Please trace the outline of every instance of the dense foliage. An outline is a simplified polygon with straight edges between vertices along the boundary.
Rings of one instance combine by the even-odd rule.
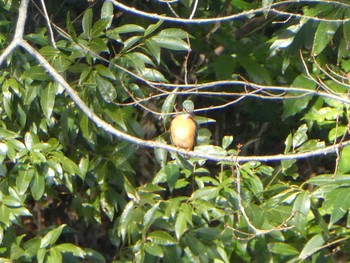
[[[37,58],[22,48],[16,48],[0,66],[0,215],[0,262],[7,262],[112,262],[298,262],[332,262],[349,260],[350,192],[350,147],[348,143],[350,47],[350,5],[343,1],[210,0],[206,1],[122,1],[134,9],[126,10],[115,1],[45,1],[53,32],[53,40],[40,1],[30,2],[24,37],[64,78],[94,114],[118,130],[134,137],[145,139],[147,147],[141,147],[137,142],[116,136],[91,121],[91,114],[81,109]],[[189,98],[196,104],[196,119],[200,126],[197,145],[192,158],[152,145],[152,141],[170,143],[168,130],[171,118],[183,100]],[[15,32],[19,1],[0,0],[0,55],[10,45]],[[232,161],[212,162],[210,156],[231,157]],[[237,161],[240,156],[259,156],[251,161]],[[214,19],[234,14],[238,15],[221,22]],[[153,14],[153,18],[148,17],[134,10]],[[212,19],[198,23],[197,18]]]

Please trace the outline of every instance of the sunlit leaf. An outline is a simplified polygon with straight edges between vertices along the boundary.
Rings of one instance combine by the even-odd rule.
[[[181,210],[176,217],[175,226],[175,231],[177,239],[180,240],[181,237],[186,230],[187,228],[187,222],[185,216],[185,215]]]
[[[158,245],[152,244],[150,243],[146,243],[145,246],[145,251],[150,254],[154,256],[162,258],[163,256],[163,252],[160,246]]]
[[[316,252],[321,249],[325,242],[324,238],[322,234],[318,234],[314,236],[305,244],[305,245],[298,258],[303,260],[311,256]]]
[[[151,38],[151,40],[152,40],[160,46],[160,47],[172,50],[181,51],[186,51],[190,48],[188,44],[184,41],[183,40],[176,37],[170,37],[158,35]]]
[[[112,22],[114,14],[113,15],[114,9],[112,2],[108,1],[105,1],[102,6],[101,11],[101,18],[107,20],[105,21],[109,21],[108,22],[105,29],[109,28]]]
[[[91,31],[92,23],[93,13],[92,9],[87,9],[84,13],[82,21],[82,25],[83,31],[85,37],[90,38],[91,36]]]
[[[66,226],[67,225],[63,224],[50,231],[42,238],[40,247],[43,248],[47,248],[45,247],[51,246],[57,241],[60,236],[62,232],[62,231]]]
[[[97,85],[102,97],[105,101],[109,103],[114,101],[116,99],[117,95],[116,89],[110,81],[104,78],[97,75],[96,77]]]
[[[54,106],[55,102],[55,98],[57,93],[57,85],[50,82],[48,86],[43,89],[41,93],[41,97],[40,100],[43,112],[47,119],[50,119]]]
[[[61,243],[63,244],[56,245],[55,248],[56,249],[63,254],[64,253],[71,253],[75,256],[82,258],[84,258],[85,254],[84,250],[79,247],[74,245],[71,243]]]
[[[350,146],[345,146],[341,151],[340,159],[339,161],[338,170],[337,172],[341,174],[344,173],[348,173],[350,170],[350,164],[349,160],[350,156]]]
[[[322,52],[325,47],[326,47],[333,37],[337,30],[340,24],[341,23],[334,23],[336,22],[331,23],[323,21],[321,22],[320,22],[317,28],[314,39],[314,43],[312,48],[312,52],[314,56],[315,56]]]
[[[31,191],[32,195],[35,200],[39,200],[41,198],[45,191],[45,180],[44,176],[37,173],[35,173],[33,178],[31,182]]]
[[[293,210],[295,214],[293,218],[293,222],[297,229],[303,233],[305,233],[306,229],[307,221],[308,223],[307,218],[310,208],[311,205],[310,196],[305,190],[304,192],[300,193],[295,200],[293,206]]]
[[[308,139],[307,132],[308,128],[306,124],[302,124],[293,135],[292,145],[294,149],[302,144]]]
[[[147,240],[149,240],[155,244],[158,245],[172,245],[177,243],[177,241],[168,233],[164,231],[156,231],[149,233],[147,237]]]
[[[161,26],[163,22],[164,21],[160,20],[155,24],[152,24],[145,30],[144,35],[146,37],[151,34]]]
[[[157,203],[151,207],[145,214],[143,220],[143,225],[145,233],[147,230],[148,232],[148,230],[153,222],[155,221],[156,217],[156,212],[158,208],[160,203]]]

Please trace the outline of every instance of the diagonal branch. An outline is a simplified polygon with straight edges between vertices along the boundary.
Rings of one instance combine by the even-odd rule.
[[[22,47],[38,61],[40,65],[44,67],[53,78],[57,82],[64,88],[74,102],[93,123],[98,127],[122,140],[142,146],[152,148],[160,148],[168,151],[181,153],[188,156],[195,157],[218,162],[222,162],[232,164],[232,156],[219,156],[198,151],[187,152],[187,151],[167,144],[135,137],[116,129],[96,115],[84,102],[70,85],[66,81],[49,63],[45,58],[23,39],[24,28],[29,0],[22,0],[19,10],[19,17],[17,23],[14,39],[0,56],[0,66],[8,55],[17,47]],[[307,158],[315,156],[324,155],[336,152],[339,148],[350,144],[350,140],[334,145],[304,153],[283,154],[259,156],[238,156],[234,159],[239,163],[251,161],[258,161],[265,162]],[[269,87],[268,90],[284,90],[278,87]],[[259,85],[254,84],[250,84],[251,87],[259,88]],[[245,81],[240,84],[247,84]],[[349,104],[349,100],[345,101]]]
[[[331,19],[323,18],[308,16],[304,14],[292,13],[275,9],[278,7],[284,5],[291,4],[295,4],[296,0],[291,0],[275,3],[265,6],[261,8],[254,9],[236,14],[213,18],[199,19],[171,17],[164,15],[160,15],[156,13],[151,13],[139,10],[135,8],[126,5],[116,0],[110,0],[115,6],[125,11],[144,17],[157,20],[162,20],[170,22],[182,23],[189,24],[203,24],[221,22],[231,21],[236,19],[249,17],[250,15],[259,14],[267,12],[272,12],[281,15],[291,17],[302,18],[317,21],[323,21],[336,23],[350,21],[350,18],[344,19]],[[336,1],[330,1],[308,0],[299,0],[296,2],[301,3],[305,2],[308,3],[324,3],[333,4],[345,8],[349,8],[350,5]]]

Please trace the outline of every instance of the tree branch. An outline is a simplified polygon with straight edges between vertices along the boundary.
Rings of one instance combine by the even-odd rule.
[[[46,59],[29,44],[23,40],[23,36],[26,14],[29,0],[22,0],[19,12],[19,16],[16,29],[15,36],[13,40],[0,57],[0,65],[13,50],[16,47],[21,46],[38,61],[40,65],[44,67],[53,78],[57,82],[62,86],[76,104],[92,122],[105,131],[123,140],[142,146],[152,148],[160,148],[168,151],[177,152],[189,156],[218,162],[222,162],[232,164],[232,161],[241,162],[256,161],[265,162],[307,158],[316,156],[325,155],[336,152],[339,148],[350,144],[350,140],[334,145],[308,152],[301,153],[283,154],[259,156],[234,156],[234,160],[232,156],[219,156],[196,151],[187,152],[186,150],[176,148],[176,147],[166,144],[149,140],[146,140],[132,136],[116,129],[97,116],[81,99],[75,91],[65,80],[49,63]],[[288,88],[274,87],[268,86],[270,87],[263,87],[267,90],[284,91]],[[207,87],[214,86],[219,83],[223,84],[227,84],[231,82],[214,82],[200,87]],[[328,97],[340,100],[339,97],[332,94],[327,94]],[[264,86],[251,83],[249,84],[252,87],[260,88]],[[292,89],[292,91],[301,90],[305,93],[305,89],[289,88],[287,89]],[[247,85],[247,82],[236,82],[236,84]],[[187,85],[186,87],[198,87],[198,85]],[[344,103],[350,104],[349,100],[343,99]]]
[[[164,15],[160,15],[156,13],[148,13],[126,5],[121,3],[116,0],[110,0],[115,6],[123,10],[140,16],[158,20],[162,20],[170,22],[182,23],[191,24],[203,24],[229,21],[241,18],[245,18],[251,15],[256,14],[260,14],[266,12],[273,12],[282,15],[300,18],[306,18],[310,20],[319,21],[335,22],[336,23],[350,21],[350,18],[346,19],[331,19],[314,17],[303,15],[305,14],[292,13],[275,9],[280,6],[288,4],[295,4],[296,0],[292,0],[275,3],[264,7],[243,12],[236,14],[221,17],[202,19],[195,19],[179,18],[169,17]],[[313,3],[319,3],[332,4],[348,8],[350,5],[343,3],[335,1],[304,0],[298,0],[298,3],[304,3],[302,2]]]

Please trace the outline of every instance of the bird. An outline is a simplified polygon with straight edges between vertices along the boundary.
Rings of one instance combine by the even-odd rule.
[[[183,107],[183,111],[177,114],[175,118],[172,120],[170,129],[172,142],[176,147],[184,149],[187,151],[189,151],[193,149],[195,143],[197,130],[197,124],[193,116],[194,106],[193,102],[190,100],[185,100],[182,105]]]

